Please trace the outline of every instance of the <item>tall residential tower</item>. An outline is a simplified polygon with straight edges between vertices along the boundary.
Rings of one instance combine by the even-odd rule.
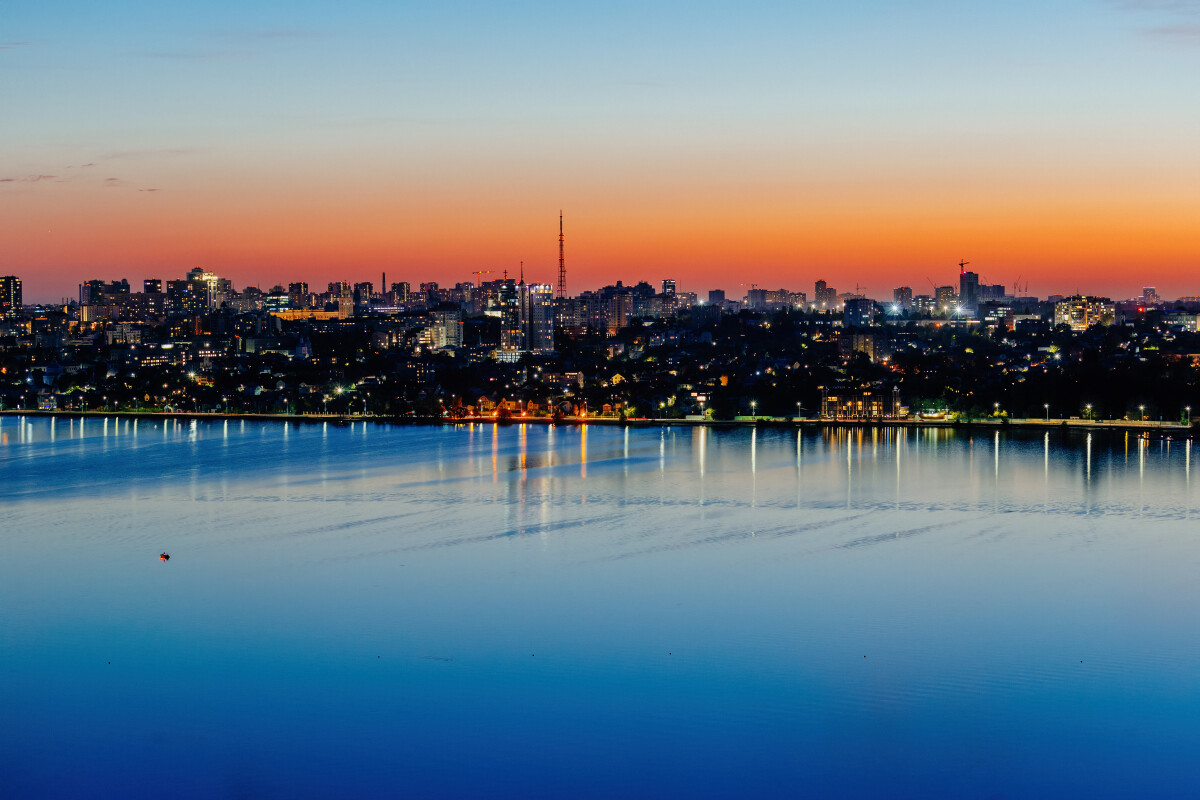
[[[0,276],[0,318],[14,318],[18,316],[23,305],[21,281],[17,276],[9,276]]]

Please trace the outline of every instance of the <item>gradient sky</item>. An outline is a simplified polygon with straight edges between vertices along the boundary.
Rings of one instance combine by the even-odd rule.
[[[436,280],[443,283],[493,277],[525,260],[527,279],[557,280],[557,212],[566,214],[568,292],[615,281],[675,277],[685,291],[724,288],[739,298],[748,284],[809,290],[818,277],[883,299],[902,283],[920,292],[955,279],[961,257],[989,283],[1028,283],[1031,294],[1086,291],[1127,298],[1154,284],[1165,297],[1200,294],[1200,0],[759,2],[439,3],[355,2],[14,2],[5,3],[0,39],[0,272],[22,275],[30,301],[72,296],[86,278],[173,278],[200,264],[245,286],[301,280]]]

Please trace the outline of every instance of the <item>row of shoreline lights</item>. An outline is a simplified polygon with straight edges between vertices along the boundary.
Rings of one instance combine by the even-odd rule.
[[[1085,405],[1086,418],[1091,419],[1093,406],[1091,403]],[[1191,405],[1183,407],[1187,414],[1187,424],[1191,425]],[[1145,421],[1145,405],[1139,405],[1140,421]],[[1044,419],[1048,422],[1049,404],[1043,404],[1045,414]],[[994,403],[995,412],[998,416],[1000,408],[1000,402]]]

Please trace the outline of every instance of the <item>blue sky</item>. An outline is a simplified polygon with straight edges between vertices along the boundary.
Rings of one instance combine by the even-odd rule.
[[[1196,259],[1199,112],[1192,91],[1200,47],[1200,2],[1073,2],[988,4],[943,2],[554,4],[234,3],[11,3],[1,40],[0,199],[9,221],[0,225],[0,243],[34,290],[54,294],[107,269],[173,274],[201,262],[244,283],[298,277],[361,278],[386,266],[417,279],[465,280],[483,264],[553,264],[556,210],[564,206],[572,223],[572,272],[582,280],[676,276],[683,284],[716,285],[733,271],[760,270],[763,281],[801,288],[816,277],[883,285],[915,282],[915,271],[946,268],[965,253],[1003,275],[1037,274],[1046,294],[1079,279],[1104,277],[1097,291],[1134,293],[1125,270],[1177,294],[1200,294],[1188,284]]]

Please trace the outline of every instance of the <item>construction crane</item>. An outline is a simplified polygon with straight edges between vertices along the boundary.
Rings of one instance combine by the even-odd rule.
[[[964,260],[960,260],[959,264],[960,268],[960,272],[966,273],[965,267],[971,263]]]
[[[472,271],[471,274],[477,276],[477,282],[481,283],[481,276],[485,274],[489,274],[493,271],[489,270],[478,270],[476,271]]]

